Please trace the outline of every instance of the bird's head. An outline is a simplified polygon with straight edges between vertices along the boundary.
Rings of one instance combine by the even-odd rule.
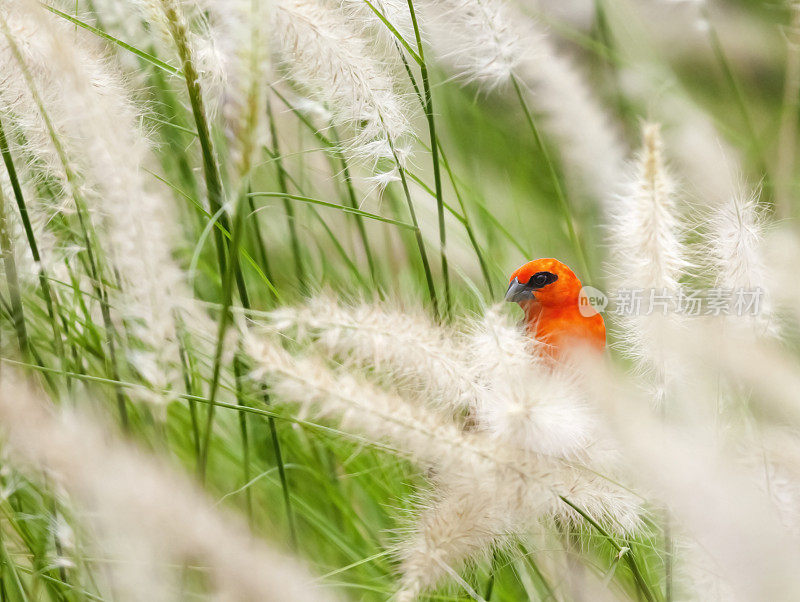
[[[509,286],[505,297],[505,301],[518,303],[524,308],[533,303],[545,306],[565,305],[578,302],[582,285],[580,281],[571,269],[560,261],[550,258],[541,258],[527,263],[511,273]]]

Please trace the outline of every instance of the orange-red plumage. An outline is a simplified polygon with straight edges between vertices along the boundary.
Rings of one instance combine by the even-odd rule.
[[[527,263],[519,268],[511,275],[505,300],[519,303],[525,313],[525,325],[529,333],[547,346],[551,356],[558,358],[568,349],[577,345],[582,345],[602,351],[605,347],[606,333],[604,321],[601,315],[585,308],[581,312],[581,282],[570,268],[556,259],[542,258]]]

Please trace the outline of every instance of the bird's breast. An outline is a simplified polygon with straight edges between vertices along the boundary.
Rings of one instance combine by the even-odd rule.
[[[605,347],[606,333],[604,322],[601,315],[585,316],[580,313],[577,308],[563,307],[549,308],[539,305],[526,308],[526,320],[528,332],[541,342],[549,346],[555,355],[559,355],[570,347],[576,347],[582,345],[602,351]]]

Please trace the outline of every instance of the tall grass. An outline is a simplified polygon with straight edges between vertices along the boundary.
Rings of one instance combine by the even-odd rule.
[[[12,601],[217,599],[248,600],[793,600],[800,588],[796,574],[800,495],[798,351],[796,253],[797,6],[755,1],[701,8],[667,3],[524,4],[509,0],[121,0],[7,0],[0,8],[0,497],[0,599]],[[700,315],[605,311],[609,345],[604,359],[573,354],[558,362],[517,324],[516,307],[496,305],[513,269],[535,257],[557,257],[616,301],[624,291],[677,294],[701,290],[706,303],[730,291],[730,311],[700,311]],[[758,311],[736,315],[741,290],[758,293]]]

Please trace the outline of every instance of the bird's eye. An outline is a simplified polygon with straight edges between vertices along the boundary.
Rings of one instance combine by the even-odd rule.
[[[550,272],[543,271],[535,273],[529,280],[528,285],[535,289],[541,288],[557,280],[558,276]]]

